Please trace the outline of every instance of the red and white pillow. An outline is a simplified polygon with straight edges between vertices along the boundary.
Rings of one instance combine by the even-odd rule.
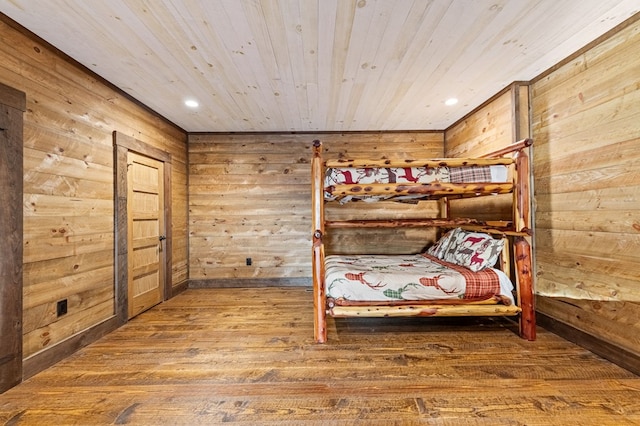
[[[444,235],[432,246],[427,250],[427,253],[439,259],[443,260],[445,253],[448,248],[452,238],[456,232],[460,230],[459,228],[449,230],[445,235]]]
[[[447,262],[463,266],[475,272],[494,266],[500,255],[504,246],[504,240],[500,239],[495,239],[489,234],[468,231],[457,228],[450,231],[428,250],[427,253]]]

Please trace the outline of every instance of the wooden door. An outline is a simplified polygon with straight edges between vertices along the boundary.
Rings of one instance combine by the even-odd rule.
[[[161,302],[164,297],[165,280],[164,271],[164,250],[165,231],[164,208],[164,166],[162,162],[129,151],[127,163],[127,180],[128,200],[127,205],[128,239],[129,243],[127,259],[128,267],[128,319]]]

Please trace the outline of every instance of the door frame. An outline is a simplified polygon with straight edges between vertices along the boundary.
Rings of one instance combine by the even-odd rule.
[[[115,262],[114,266],[115,278],[115,314],[120,324],[128,322],[128,251],[129,245],[127,227],[128,227],[127,214],[128,190],[127,157],[129,151],[163,162],[164,197],[165,243],[164,270],[165,282],[162,291],[162,301],[167,300],[172,297],[172,236],[171,179],[171,154],[154,147],[133,137],[114,131],[113,135],[114,157],[114,230]]]
[[[26,93],[0,83],[0,103],[8,113],[8,122],[0,121],[0,132],[7,132],[7,144],[0,149],[3,154],[0,159],[7,172],[2,176],[0,198],[0,208],[2,212],[0,219],[0,232],[5,240],[0,248],[0,316],[0,339],[3,349],[0,355],[0,394],[22,381],[23,369],[23,336],[22,332],[23,312],[23,246],[24,242],[23,221],[23,134],[24,120],[23,115],[26,110]]]

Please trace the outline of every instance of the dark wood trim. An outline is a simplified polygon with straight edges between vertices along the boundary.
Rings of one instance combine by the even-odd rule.
[[[23,114],[26,103],[26,94],[2,84],[0,88],[0,232],[3,240],[0,247],[0,394],[21,382],[23,373],[23,338],[22,334],[23,300]]]
[[[6,85],[0,82],[0,104],[16,109],[22,112],[26,112],[26,95],[25,93]]]
[[[127,257],[129,244],[127,234],[127,191],[128,187],[127,176],[127,160],[128,152],[132,151],[159,161],[163,162],[165,234],[164,247],[165,262],[164,267],[164,276],[163,301],[171,298],[173,294],[172,281],[172,230],[171,223],[172,217],[171,194],[171,165],[172,159],[171,154],[115,130],[113,134],[114,156],[114,200],[115,206],[114,210],[115,266],[116,316],[120,325],[126,323],[128,319],[128,261]]]
[[[128,151],[132,151],[166,163],[171,163],[171,154],[167,152],[152,146],[135,138],[120,132],[114,131],[114,145],[121,147],[127,148]]]
[[[128,147],[116,144],[117,137],[114,131],[114,215],[114,232],[115,258],[114,265],[115,313],[118,320],[119,324],[125,324],[128,318],[128,296],[127,291],[128,269],[128,255],[127,208],[127,161]]]
[[[234,279],[211,279],[189,280],[188,288],[229,288],[238,287],[242,288],[263,287],[310,287],[311,290],[312,281],[311,277],[302,277],[298,278],[268,278],[256,279],[252,278]]]
[[[172,215],[171,176],[171,162],[169,157],[169,161],[164,162],[163,178],[164,180],[164,214],[165,236],[167,237],[164,241],[165,272],[164,277],[165,287],[163,292],[165,301],[173,297],[172,270],[173,265],[172,260],[172,243],[173,239],[168,237],[172,236]]]
[[[512,140],[518,141],[522,139],[520,132],[521,121],[520,118],[520,84],[515,83],[511,85],[512,109]]]
[[[171,292],[171,297],[173,297],[185,291],[189,288],[189,282],[190,281],[186,280],[172,287]]]
[[[628,370],[637,375],[640,375],[640,356],[593,336],[574,327],[537,311],[538,325],[551,332],[596,354],[607,360]]]
[[[118,328],[121,324],[118,317],[113,317],[63,341],[45,351],[36,354],[24,360],[23,367],[23,377],[26,379],[50,367],[76,352],[80,349],[94,342]]]
[[[356,131],[277,131],[255,132],[209,132],[205,131],[195,132],[189,132],[188,135],[198,136],[207,135],[217,135],[215,136],[226,135],[232,136],[235,135],[240,135],[244,136],[251,135],[307,135],[311,136],[320,135],[351,135],[374,134],[420,134],[431,133],[435,134],[442,133],[444,130],[435,130],[431,129],[427,130],[376,130],[368,131],[364,130]]]

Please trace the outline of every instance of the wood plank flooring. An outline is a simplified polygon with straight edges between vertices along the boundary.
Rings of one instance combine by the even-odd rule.
[[[250,424],[368,424],[503,425],[640,425],[640,378],[540,328],[537,341],[528,342],[518,337],[513,324],[503,319],[329,319],[329,343],[322,345],[313,343],[312,293],[305,287],[239,289],[191,289],[133,319],[123,327],[0,396],[0,425],[96,425],[107,424],[164,425],[190,425],[235,422]]]

